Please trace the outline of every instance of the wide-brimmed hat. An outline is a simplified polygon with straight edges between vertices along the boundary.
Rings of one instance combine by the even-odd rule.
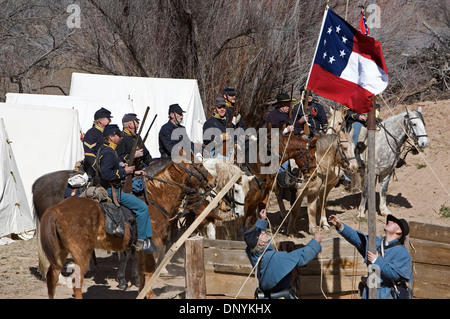
[[[249,248],[251,249],[255,248],[258,242],[259,235],[261,234],[261,230],[259,228],[255,228],[253,229],[248,231],[244,233],[244,240]]]
[[[401,236],[400,241],[403,245],[404,239],[407,235],[408,235],[410,230],[408,222],[404,219],[398,219],[394,216],[389,214],[387,217],[386,221],[386,225],[389,221],[391,221],[395,222],[399,226],[402,231],[402,238]]]
[[[184,111],[183,110],[179,105],[180,104],[173,104],[169,106],[169,115],[170,113],[174,113],[181,114],[186,112]]]
[[[291,97],[286,93],[281,93],[276,96],[276,100],[277,100],[273,105],[277,106],[279,104],[285,102],[289,102],[296,101],[295,99],[291,99]]]
[[[101,118],[112,118],[111,113],[110,111],[102,107],[102,108],[96,111],[94,115],[94,120],[97,120]]]

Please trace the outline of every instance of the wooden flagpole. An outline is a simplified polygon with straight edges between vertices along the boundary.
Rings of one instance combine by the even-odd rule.
[[[377,253],[376,244],[376,221],[377,223],[376,214],[376,186],[375,163],[375,150],[376,114],[375,116],[376,97],[374,97],[372,103],[372,109],[368,114],[367,122],[368,136],[368,170],[367,174],[368,190],[368,239],[369,243],[368,248],[369,252]],[[376,283],[372,282],[369,285],[369,299],[377,299],[377,288]],[[376,0],[370,0],[370,5],[375,4],[376,6]],[[375,37],[375,29],[372,29],[372,37]]]

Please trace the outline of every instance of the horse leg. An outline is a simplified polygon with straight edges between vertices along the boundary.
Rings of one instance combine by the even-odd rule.
[[[139,288],[140,287],[138,271],[137,259],[136,252],[133,248],[131,251],[131,254],[129,258],[131,258],[132,262],[131,275],[131,284]]]
[[[128,262],[130,251],[127,247],[127,250],[122,252],[118,252],[119,264],[117,275],[117,278],[119,283],[118,287],[119,289],[124,291],[127,289],[128,285],[125,276],[126,278],[126,267]]]
[[[156,269],[156,261],[153,255],[149,255],[144,253],[141,251],[136,253],[137,261],[138,265],[139,281],[139,293],[145,285],[145,284],[151,277]],[[149,299],[156,297],[152,289],[151,291],[147,293],[146,298]]]
[[[59,265],[64,265],[64,263],[68,255],[68,251],[63,249],[61,249],[56,257],[57,259],[57,264],[49,264],[49,266],[46,275],[47,285],[48,295],[49,299],[54,299],[56,287],[58,283],[61,274],[62,268],[63,267]]]
[[[321,211],[320,226],[321,227],[326,230],[330,229],[330,226],[327,221],[326,211],[327,205],[327,199],[331,190],[334,186],[330,185],[328,185],[325,190],[324,192],[321,192],[321,196],[319,198],[318,207]]]
[[[304,196],[305,196],[305,190],[303,190],[298,199],[293,206],[290,211],[290,215],[287,230],[287,234],[293,236],[295,233],[295,226],[298,215],[299,215]]]
[[[381,179],[380,188],[380,212],[382,216],[386,216],[391,213],[387,207],[387,205],[386,201],[388,185],[390,180],[391,174],[388,174]]]
[[[358,211],[358,213],[357,217],[360,218],[365,218],[365,214],[367,198],[368,180],[367,178],[364,178],[364,184],[363,189],[361,193],[361,201],[357,211]]]
[[[307,211],[308,213],[309,228],[309,232],[312,236],[316,233],[317,227],[317,221],[316,221],[318,210],[318,204],[319,198],[317,195],[313,194],[314,195],[307,195],[308,203]]]
[[[82,291],[84,276],[89,269],[91,257],[93,252],[93,247],[92,249],[86,248],[85,250],[78,253],[72,252],[72,255],[74,259],[74,265],[75,263],[74,271],[72,275],[73,280],[72,282],[74,294],[75,299],[82,299]]]

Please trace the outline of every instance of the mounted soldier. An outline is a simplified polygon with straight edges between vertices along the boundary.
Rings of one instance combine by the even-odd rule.
[[[117,207],[121,204],[133,211],[136,215],[137,233],[136,251],[142,250],[149,255],[157,252],[157,248],[151,238],[153,233],[150,217],[147,205],[141,200],[133,194],[123,192],[122,187],[128,174],[142,175],[143,171],[135,171],[135,167],[121,162],[116,152],[117,145],[122,141],[122,133],[117,125],[108,125],[103,129],[104,143],[100,148],[98,152],[97,169],[100,179],[101,186],[106,189],[109,197],[113,199]]]
[[[203,131],[204,155],[208,157],[216,157],[220,156],[226,158],[231,154],[224,154],[223,147],[226,141],[231,141],[231,136],[229,132],[227,132],[227,106],[224,98],[215,98],[214,111],[211,117],[204,123],[203,127]],[[231,147],[229,152],[231,153]]]
[[[95,112],[94,117],[94,122],[92,128],[87,131],[83,139],[84,159],[84,171],[88,174],[89,178],[95,177],[96,173],[94,167],[95,160],[99,149],[103,143],[103,131],[106,126],[110,124],[112,116],[110,111],[104,108],[101,108]]]
[[[179,152],[182,148],[186,153],[190,154],[191,151],[197,154],[195,145],[189,138],[187,134],[186,129],[181,123],[183,122],[183,115],[184,111],[179,104],[173,104],[169,106],[168,115],[169,113],[169,118],[168,122],[161,127],[159,134],[159,150],[161,154],[161,158],[173,157],[173,154],[180,155]],[[176,139],[175,137],[171,135],[176,134]],[[177,146],[180,146],[175,149],[173,149]]]
[[[292,113],[295,118],[292,122],[294,123],[294,134],[299,135],[306,135],[310,138],[316,136],[321,135],[326,133],[328,126],[328,122],[326,113],[324,108],[310,93],[307,96],[308,103],[303,108],[301,104],[298,104],[293,108]],[[304,90],[304,86],[300,90],[300,94],[302,95]],[[307,123],[308,127],[305,131],[305,125]],[[309,133],[307,132],[309,129]]]
[[[122,135],[123,139],[117,147],[116,151],[123,163],[127,163],[132,166],[137,163],[130,163],[129,161],[131,153],[137,138],[137,145],[142,145],[143,143],[142,138],[137,134],[140,120],[135,113],[130,113],[124,115],[122,119],[123,127]],[[136,149],[134,158],[139,162],[137,169],[139,170],[149,165],[152,161],[152,157],[144,144],[142,149]]]
[[[293,99],[286,93],[279,93],[276,98],[276,102],[272,105],[276,107],[268,115],[266,119],[266,123],[269,135],[272,128],[278,128],[283,135],[287,134],[294,131],[294,126],[292,123],[290,115],[292,103]],[[291,171],[290,161],[286,161],[281,165],[278,173],[277,182],[281,188],[281,197],[284,199],[289,200],[292,204],[296,197],[296,186],[295,188],[296,175],[298,175],[298,168],[297,172]]]

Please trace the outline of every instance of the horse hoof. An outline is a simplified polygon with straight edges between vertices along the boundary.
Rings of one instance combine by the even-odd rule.
[[[118,288],[123,291],[127,291],[125,290],[129,287],[128,286],[127,282],[123,281],[119,281],[119,283]]]

